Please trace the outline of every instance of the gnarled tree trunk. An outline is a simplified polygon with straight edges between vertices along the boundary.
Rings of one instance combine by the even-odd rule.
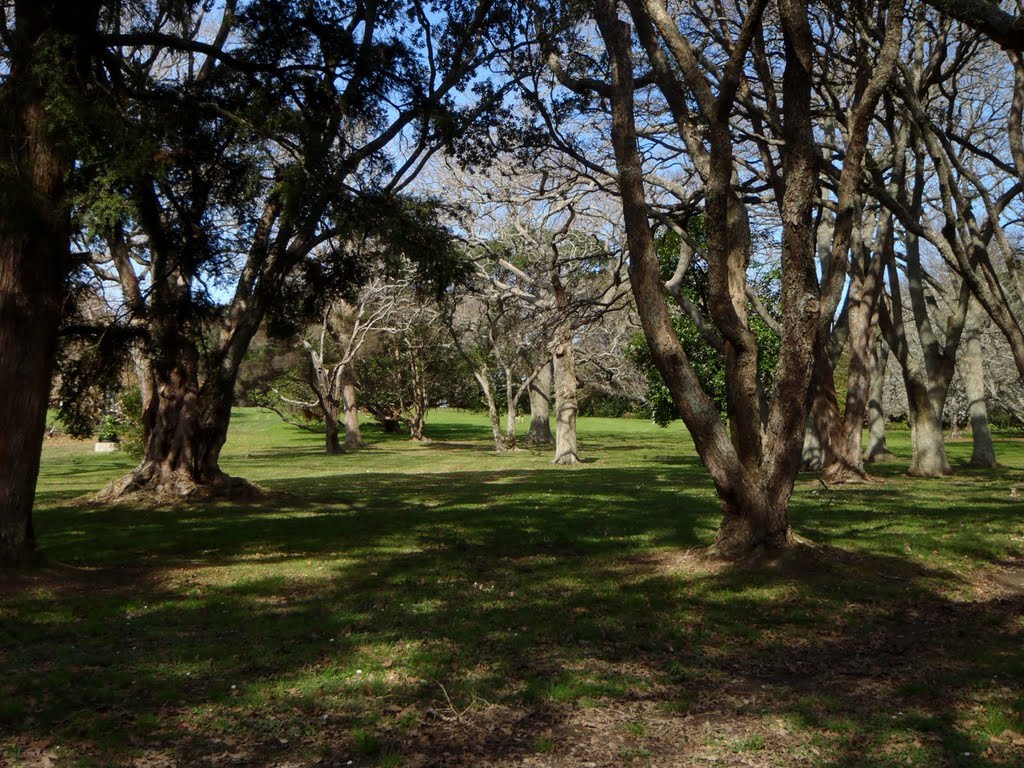
[[[179,500],[185,498],[228,497],[248,498],[258,494],[258,489],[247,481],[229,476],[220,469],[219,458],[227,437],[233,403],[234,387],[242,357],[261,319],[258,313],[250,313],[222,331],[223,346],[220,353],[205,355],[201,369],[199,348],[186,319],[171,312],[155,328],[150,363],[154,394],[143,415],[146,440],[143,461],[131,474],[107,486],[95,498],[102,502],[115,501],[126,496],[140,494],[160,500]]]

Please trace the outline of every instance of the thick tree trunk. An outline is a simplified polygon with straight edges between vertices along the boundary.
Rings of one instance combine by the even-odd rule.
[[[67,275],[70,268],[69,243],[69,219],[64,201],[66,163],[46,134],[44,97],[31,63],[39,37],[50,30],[58,13],[50,3],[17,2],[15,35],[20,45],[6,65],[8,78],[0,86],[0,155],[5,185],[0,208],[0,565],[22,564],[33,558],[35,544],[32,510],[40,462],[50,384]],[[84,3],[78,11],[88,17],[92,3]],[[89,31],[71,28],[71,35]]]
[[[531,420],[529,431],[523,442],[532,445],[546,445],[553,442],[553,438],[550,425],[550,419],[553,379],[552,363],[549,361],[540,371],[530,386],[529,391]]]
[[[342,390],[344,412],[345,438],[345,449],[355,449],[365,446],[360,429],[356,389],[354,384],[350,381],[344,384]]]
[[[557,465],[574,465],[579,463],[576,426],[578,409],[577,386],[574,354],[571,341],[564,341],[555,349],[553,369],[555,394],[556,420],[555,453],[553,463]]]
[[[217,368],[208,361],[209,372],[205,381],[199,384],[199,351],[195,342],[184,333],[178,333],[173,318],[169,317],[158,338],[157,351],[153,358],[153,379],[156,389],[148,409],[144,413],[144,423],[148,436],[142,463],[129,475],[110,484],[95,497],[100,502],[110,502],[137,494],[159,501],[219,497],[248,498],[258,494],[258,489],[246,481],[226,475],[219,467],[219,457],[227,438],[237,366],[233,363]]]
[[[872,351],[871,362],[871,378],[867,413],[868,423],[868,432],[864,455],[865,462],[881,462],[894,460],[895,456],[888,450],[886,438],[886,419],[884,409],[884,385],[889,353],[888,348],[880,338],[876,338]]]
[[[964,352],[961,369],[968,401],[968,410],[972,428],[973,449],[970,466],[991,468],[997,465],[987,412],[984,365],[981,338],[981,318],[976,316],[966,332]]]
[[[59,267],[66,260],[67,240],[54,231],[49,237],[0,236],[0,393],[0,496],[0,564],[19,564],[32,559],[35,543],[32,515],[35,487],[38,476],[48,401],[51,370],[54,359],[60,316],[60,300],[63,288]]]
[[[908,395],[912,448],[912,462],[908,474],[921,477],[937,477],[952,474],[952,469],[948,462],[944,444],[942,417],[942,409],[937,409],[920,386],[908,384]]]
[[[723,518],[711,553],[729,559],[739,559],[770,551],[779,551],[791,545],[794,540],[789,524],[787,512],[790,494],[785,488],[779,488],[776,492],[758,491],[752,483],[747,489],[754,492],[741,499],[727,494],[721,496],[721,507]]]

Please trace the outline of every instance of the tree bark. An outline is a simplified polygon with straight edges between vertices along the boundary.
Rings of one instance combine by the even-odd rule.
[[[819,434],[817,422],[812,411],[806,421],[801,460],[801,471],[820,471],[823,465],[822,444]]]
[[[550,360],[540,371],[529,388],[530,408],[531,419],[529,431],[524,439],[525,443],[532,445],[546,445],[553,442],[553,438],[550,425],[550,417],[553,381],[552,364]]]
[[[574,465],[579,463],[576,426],[578,407],[575,361],[571,340],[564,340],[555,350],[553,367],[555,394],[556,422],[555,447],[555,456],[552,463],[559,465]]]
[[[889,353],[884,341],[876,334],[871,357],[871,377],[867,416],[868,420],[868,432],[864,455],[865,462],[881,462],[894,460],[895,456],[888,449],[886,438],[886,418],[884,410],[884,385]]]
[[[506,427],[505,432],[508,438],[515,441],[516,429],[517,401],[513,376],[513,369],[508,365],[505,369],[506,411]]]
[[[775,497],[759,489],[748,489],[754,491],[741,498],[722,496],[720,504],[723,517],[715,542],[711,549],[712,553],[728,559],[738,559],[760,550],[779,551],[788,547],[795,541],[788,522],[789,493]]]
[[[942,417],[942,412],[937,410],[926,394],[920,391],[920,385],[913,385],[913,392],[908,392],[910,426],[913,458],[908,474],[920,477],[937,477],[952,474],[952,469],[948,462],[944,444]],[[908,391],[912,387],[908,383]]]
[[[997,466],[996,458],[988,419],[985,381],[984,362],[981,338],[982,326],[984,321],[975,305],[969,315],[969,324],[965,334],[961,371],[968,401],[968,410],[972,428],[972,437],[973,447],[970,465],[976,467],[992,468]]]
[[[49,134],[46,125],[48,88],[75,88],[87,71],[91,40],[83,39],[95,33],[99,4],[90,0],[74,3],[17,0],[14,4],[13,43],[0,93],[0,167],[6,187],[0,209],[0,565],[22,564],[34,558],[35,540],[32,511],[41,455],[51,376],[67,279],[72,264],[69,251],[70,221],[64,198],[68,159]],[[56,52],[60,58],[65,82],[38,82],[39,58]],[[54,77],[53,67],[46,67],[47,77]]]
[[[236,379],[242,353],[204,358],[205,377],[200,383],[200,352],[186,321],[171,312],[157,326],[151,361],[155,393],[143,415],[147,437],[143,461],[133,472],[103,489],[96,497],[97,501],[108,503],[136,493],[159,500],[221,497],[250,498],[258,494],[258,489],[247,481],[229,476],[219,468],[219,457],[227,438]],[[236,327],[234,336],[244,350],[256,329],[250,322]]]
[[[366,446],[361,434],[355,384],[351,381],[346,381],[343,385],[342,391],[343,399],[345,431],[345,449],[354,449]]]
[[[473,372],[480,387],[488,408],[488,416],[495,448],[495,452],[500,453],[509,450],[512,446],[502,433],[499,411],[485,370]]]
[[[337,413],[333,412],[329,409],[324,409],[325,443],[325,450],[328,455],[337,455],[344,452],[341,444],[340,435],[341,426]]]
[[[31,231],[12,234],[6,225],[0,239],[0,361],[0,504],[0,564],[20,564],[32,559],[35,546],[32,512],[44,433],[51,373],[55,354],[68,252],[66,217],[55,213],[62,189],[63,173],[58,159],[37,144],[33,160],[33,186],[42,199],[53,203],[52,209],[33,211],[39,215]]]

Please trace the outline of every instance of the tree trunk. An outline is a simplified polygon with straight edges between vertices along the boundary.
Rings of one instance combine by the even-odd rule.
[[[355,449],[365,446],[360,429],[356,390],[354,382],[346,381],[342,387],[345,431],[345,449]]]
[[[553,380],[552,364],[550,360],[540,371],[530,386],[529,391],[531,420],[529,431],[524,440],[527,444],[536,445],[546,445],[554,442],[550,426],[550,416]]]
[[[806,422],[801,460],[801,471],[820,471],[823,465],[822,444],[819,435],[816,421],[811,413]]]
[[[908,474],[921,477],[937,477],[952,474],[952,469],[948,462],[944,445],[942,413],[929,398],[921,385],[908,382],[908,398],[912,448],[912,462]]]
[[[502,432],[499,413],[495,399],[488,380],[486,370],[474,372],[474,376],[479,384],[488,408],[488,415],[495,447],[495,451],[499,453],[507,451],[513,445],[508,442]]]
[[[972,321],[966,332],[964,352],[961,369],[968,401],[968,410],[972,428],[973,451],[970,466],[991,468],[997,465],[987,412],[984,365],[981,335],[983,318],[979,317],[979,312],[972,312]]]
[[[171,314],[155,338],[157,351],[152,358],[155,393],[143,417],[147,437],[143,461],[130,475],[110,484],[96,496],[98,502],[111,502],[137,493],[159,501],[217,497],[250,498],[258,494],[258,489],[246,481],[228,476],[219,468],[219,457],[227,438],[237,367],[236,361],[206,361],[207,376],[203,384],[199,382],[199,348],[188,335],[187,328],[176,324]]]
[[[57,230],[50,237],[12,236],[0,237],[0,361],[0,432],[0,565],[25,563],[32,558],[35,544],[32,511],[45,427],[52,364],[54,360],[60,316],[60,299],[63,287],[59,267],[66,260],[67,238],[60,238]]]
[[[505,432],[508,440],[515,441],[516,427],[515,423],[517,410],[517,398],[515,397],[513,377],[513,372],[511,367],[505,367],[506,393],[506,428]]]
[[[35,81],[34,56],[41,37],[66,21],[51,3],[16,3],[16,47],[6,64],[7,78],[0,88],[0,109],[4,112],[0,134],[0,157],[5,185],[0,208],[0,457],[0,565],[21,564],[33,558],[35,544],[32,511],[41,455],[49,393],[66,280],[70,267],[69,242],[70,220],[64,202],[66,162],[49,138],[45,125],[45,87]],[[95,18],[86,18],[95,8],[88,1],[76,10],[79,22],[95,24]],[[56,32],[77,35],[90,30],[73,28]]]
[[[876,338],[872,351],[871,362],[871,376],[867,415],[868,421],[868,430],[867,443],[864,450],[864,462],[881,462],[894,460],[895,456],[888,450],[886,438],[886,419],[884,409],[884,391],[885,377],[889,354],[888,349],[883,340]]]
[[[556,419],[555,452],[553,463],[557,465],[574,465],[578,463],[576,423],[578,410],[577,389],[574,354],[571,340],[565,340],[555,349],[553,368],[555,395]]]
[[[827,347],[827,343],[820,339],[816,342],[813,366],[812,390],[810,414],[820,447],[822,477],[825,482],[832,483],[841,482],[846,479],[845,465],[840,450],[842,426],[834,380],[834,367]]]
[[[330,407],[322,408],[324,414],[325,436],[325,445],[326,453],[330,455],[337,455],[344,452],[340,440],[340,431],[341,427],[340,423],[339,414]]]
[[[742,499],[728,494],[722,494],[720,504],[723,516],[715,542],[711,549],[713,554],[730,559],[739,559],[767,551],[780,551],[793,543],[794,539],[789,525],[787,509],[791,492],[780,486],[776,492],[759,491],[753,484],[746,489],[754,492]]]

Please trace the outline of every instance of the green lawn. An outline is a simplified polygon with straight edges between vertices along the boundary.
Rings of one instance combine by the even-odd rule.
[[[1024,441],[998,441],[999,471],[967,470],[970,441],[949,444],[957,475],[939,480],[907,479],[908,440],[896,433],[889,443],[902,461],[876,469],[883,482],[828,490],[810,476],[801,480],[791,509],[794,527],[820,547],[775,563],[729,568],[707,563],[696,553],[713,539],[718,517],[714,493],[680,424],[664,430],[636,420],[584,419],[580,423],[581,467],[552,467],[547,452],[491,453],[484,417],[450,412],[433,413],[424,445],[366,430],[372,446],[355,454],[326,457],[319,437],[285,426],[267,412],[236,411],[222,466],[273,491],[259,503],[155,508],[95,507],[80,499],[131,468],[125,456],[93,454],[89,443],[58,442],[45,448],[35,525],[50,565],[28,574],[7,574],[0,596],[0,765],[23,766],[555,766],[676,765],[1024,766]]]

